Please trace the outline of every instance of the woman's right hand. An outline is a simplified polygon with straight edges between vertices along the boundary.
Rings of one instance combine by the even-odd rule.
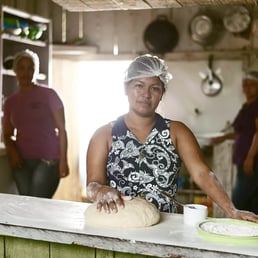
[[[8,153],[8,157],[10,165],[12,169],[21,168],[22,164],[23,164],[23,160],[19,153],[15,150],[10,151]]]
[[[106,185],[102,185],[96,182],[92,182],[88,184],[87,189],[87,197],[93,201],[97,202],[97,208],[100,212],[103,208],[105,210],[104,211],[108,213],[113,212],[117,212],[118,210],[117,206],[124,207],[124,198],[119,191],[113,188]]]

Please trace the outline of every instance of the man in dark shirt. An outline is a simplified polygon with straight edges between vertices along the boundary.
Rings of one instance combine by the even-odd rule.
[[[233,122],[234,133],[232,133],[213,139],[213,143],[218,143],[230,138],[235,140],[233,156],[233,160],[237,167],[237,173],[236,182],[232,196],[232,200],[237,209],[241,209],[248,210],[258,214],[258,71],[249,71],[243,78],[242,89],[246,99],[245,103],[242,106]]]

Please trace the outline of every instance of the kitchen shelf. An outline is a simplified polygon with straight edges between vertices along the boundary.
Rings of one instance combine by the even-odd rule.
[[[243,60],[258,56],[258,49],[249,49],[241,50],[237,49],[235,50],[223,49],[219,49],[221,50],[200,51],[185,51],[179,52],[167,53],[163,56],[165,60],[174,61],[180,61],[184,60],[188,61],[205,60],[211,55],[213,55],[215,59],[222,60],[226,60],[224,59],[231,60]]]
[[[80,55],[96,54],[97,52],[97,47],[95,46],[91,46],[73,45],[57,44],[53,44],[53,55],[77,55],[82,56]]]
[[[22,38],[17,36],[6,33],[3,33],[2,35],[2,39],[5,40],[16,41],[14,42],[21,43],[31,45],[42,47],[47,47],[47,45],[48,43],[43,41],[35,40],[31,40],[26,38]]]
[[[33,14],[28,13],[8,6],[2,6],[2,11],[12,15],[16,16],[20,18],[27,19],[35,22],[36,23],[49,23],[50,21],[50,20],[44,17],[43,17]]]

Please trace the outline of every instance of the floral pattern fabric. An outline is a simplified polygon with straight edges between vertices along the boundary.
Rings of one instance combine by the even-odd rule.
[[[176,204],[160,192],[165,191],[174,196],[177,190],[177,181],[179,172],[181,165],[181,161],[172,142],[170,135],[170,120],[162,118],[160,115],[156,114],[156,121],[154,126],[147,138],[144,144],[140,143],[131,131],[127,127],[124,121],[124,116],[119,117],[116,121],[112,123],[112,146],[109,153],[107,164],[107,175],[110,186],[119,190],[122,194],[134,197],[139,196],[143,197],[148,201],[154,204],[161,212],[177,212]]]

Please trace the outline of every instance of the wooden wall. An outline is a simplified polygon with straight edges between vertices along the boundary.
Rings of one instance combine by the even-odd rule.
[[[234,35],[228,32],[222,27],[218,30],[219,38],[213,45],[206,48],[203,47],[192,40],[189,31],[189,25],[192,18],[198,13],[203,13],[207,12],[212,13],[217,17],[222,18],[224,13],[228,6],[216,7],[196,7],[165,9],[139,10],[135,11],[116,11],[86,12],[82,13],[76,12],[68,12],[58,5],[49,0],[42,1],[36,0],[2,0],[3,4],[11,6],[28,12],[33,13],[52,19],[53,25],[53,43],[84,44],[97,46],[100,53],[112,53],[114,43],[118,44],[120,54],[135,54],[147,52],[146,48],[143,41],[143,33],[148,24],[154,20],[159,15],[165,15],[170,21],[174,23],[179,32],[179,42],[172,52],[186,52],[193,51],[216,50],[216,51],[252,49],[257,47],[257,31],[252,30],[248,35]],[[251,8],[250,12],[253,18],[252,28],[257,25],[258,17],[258,12],[257,8]],[[77,41],[78,37],[82,37],[81,41]]]
[[[151,256],[147,256],[138,254],[130,254],[119,252],[98,249],[77,245],[76,244],[72,245],[61,244],[35,240],[4,236],[0,236],[0,258],[27,258],[31,257],[44,258],[48,257],[49,258],[109,258],[151,258]]]

